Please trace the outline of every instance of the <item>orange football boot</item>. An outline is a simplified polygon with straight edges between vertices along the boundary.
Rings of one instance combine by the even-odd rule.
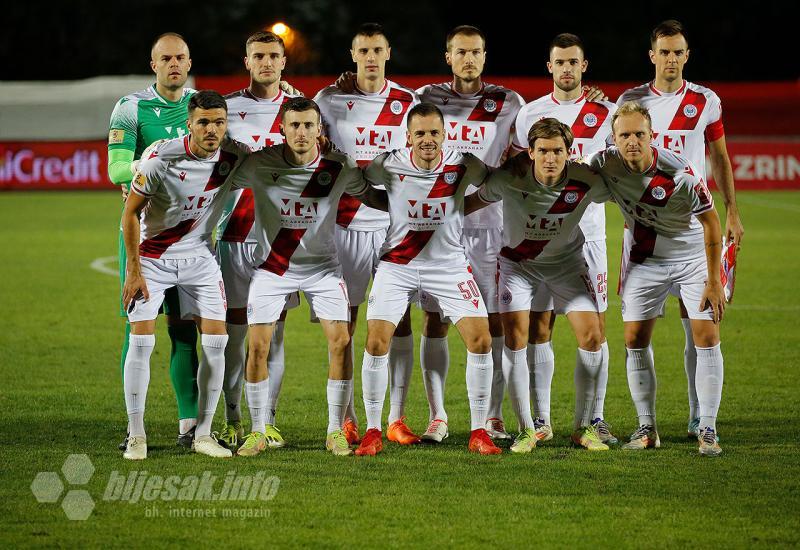
[[[380,430],[372,428],[367,430],[363,438],[359,447],[355,451],[356,456],[373,456],[382,451],[382,434]]]
[[[469,451],[479,453],[482,455],[494,455],[502,453],[501,449],[495,445],[493,441],[489,437],[485,429],[481,429],[471,430],[469,445]]]
[[[405,423],[406,416],[403,417],[389,425],[387,432],[387,439],[402,445],[411,445],[420,443],[421,441],[420,437],[413,433]]]
[[[359,444],[361,441],[357,424],[351,419],[347,419],[342,428],[342,429],[349,444],[352,445]]]

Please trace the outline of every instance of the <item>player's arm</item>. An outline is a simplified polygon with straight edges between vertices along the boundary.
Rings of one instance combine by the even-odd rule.
[[[744,231],[736,201],[733,173],[726,146],[726,141],[724,135],[708,143],[712,171],[716,184],[722,195],[726,210],[725,234],[728,242],[733,241],[739,248]]]
[[[700,312],[710,306],[713,311],[715,324],[721,322],[724,313],[725,299],[724,290],[720,278],[720,270],[722,239],[719,219],[716,209],[712,208],[695,216],[702,225],[704,233],[705,250],[707,265],[707,281],[700,302]]]
[[[126,277],[123,289],[123,305],[127,308],[131,301],[136,299],[140,295],[149,300],[149,293],[145,280],[142,275],[139,253],[140,229],[140,214],[150,198],[140,194],[135,189],[128,195],[123,213],[121,222],[125,247],[127,256]],[[140,174],[136,177],[143,178]]]
[[[464,216],[468,215],[502,199],[498,191],[498,186],[500,185],[499,178],[503,177],[500,171],[494,171],[488,173],[487,177],[479,189],[465,197],[464,202]]]
[[[123,98],[116,105],[112,113],[109,127],[108,146],[108,172],[109,178],[113,183],[123,186],[123,193],[127,191],[127,187],[136,171],[136,166],[134,161],[137,139],[137,106],[136,101]]]

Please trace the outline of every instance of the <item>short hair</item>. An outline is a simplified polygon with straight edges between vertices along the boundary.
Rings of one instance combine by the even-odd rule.
[[[449,52],[453,38],[458,35],[473,36],[478,36],[481,38],[484,50],[486,46],[486,36],[481,30],[476,27],[468,25],[459,25],[451,30],[447,35],[446,40],[446,50]]]
[[[548,50],[548,57],[555,47],[565,49],[570,47],[577,46],[585,56],[585,49],[582,40],[577,35],[569,33],[559,33],[550,43]]]
[[[679,35],[683,36],[688,46],[688,36],[682,24],[678,21],[674,19],[666,20],[658,24],[651,33],[650,42],[651,40],[651,46],[654,47],[658,38],[665,37],[670,37]]]
[[[188,51],[188,44],[183,36],[175,32],[166,32],[159,35],[152,41],[151,46],[151,56],[152,58],[152,53],[156,45],[162,38],[169,37],[173,37],[178,39],[182,41],[186,44]]]
[[[281,47],[284,52],[286,48],[284,42],[282,38],[274,33],[269,31],[258,31],[249,36],[246,42],[246,49],[253,43],[259,42],[260,43],[278,43]]]
[[[641,104],[635,101],[627,101],[616,110],[612,117],[611,125],[613,133],[616,120],[621,116],[637,113],[641,114],[647,121],[649,129],[652,129],[652,121],[648,109]]]
[[[533,148],[537,139],[553,139],[558,137],[562,138],[568,151],[571,147],[574,139],[573,134],[569,126],[554,118],[543,118],[532,125],[528,132],[528,141],[529,147]]]
[[[432,103],[426,102],[422,102],[413,107],[408,113],[407,118],[407,128],[409,128],[413,117],[421,117],[433,115],[438,116],[444,126],[444,118],[442,113],[438,107]]]
[[[320,121],[321,121],[321,114],[318,105],[312,100],[306,97],[298,96],[299,97],[290,98],[281,105],[279,112],[279,117],[281,121],[283,120],[285,113],[290,111],[295,112],[303,112],[311,110],[316,112]]]
[[[227,112],[227,104],[223,96],[216,91],[212,90],[200,90],[192,95],[188,103],[188,111],[190,115],[197,108],[207,110],[221,108]]]
[[[352,39],[354,41],[356,37],[361,36],[371,37],[379,35],[384,37],[388,46],[389,41],[384,29],[380,24],[376,23],[362,23],[358,28]]]

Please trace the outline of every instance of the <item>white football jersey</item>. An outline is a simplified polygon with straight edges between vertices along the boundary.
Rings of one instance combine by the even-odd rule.
[[[611,122],[612,117],[617,108],[614,104],[606,101],[588,102],[584,93],[574,101],[558,101],[552,93],[525,105],[518,114],[513,145],[517,150],[528,151],[528,132],[534,123],[544,118],[554,118],[569,126],[573,133],[574,139],[570,154],[571,159],[581,158],[604,149],[612,133]],[[601,204],[590,204],[586,211],[580,225],[587,241],[605,240],[605,206]]]
[[[720,98],[710,89],[684,80],[683,85],[675,93],[666,93],[657,90],[652,82],[626,91],[618,98],[617,105],[630,101],[637,101],[649,110],[652,121],[652,128],[654,135],[654,145],[668,149],[688,159],[699,171],[698,175],[707,179],[705,145],[724,136]]]
[[[343,193],[358,195],[366,191],[367,186],[356,163],[345,154],[334,151],[324,155],[319,155],[310,163],[303,166],[295,166],[287,162],[284,155],[285,143],[260,150],[246,158],[232,180],[234,185],[248,187],[254,198],[256,236],[258,243],[256,254],[260,265],[254,266],[282,276],[288,271],[294,274],[309,275],[326,268],[334,268],[339,265],[334,240],[335,222],[338,202]]]
[[[389,201],[389,212],[391,221],[381,253],[381,260],[398,264],[419,265],[431,264],[444,265],[449,262],[465,262],[465,252],[461,242],[464,196],[468,185],[480,185],[488,173],[486,166],[473,155],[452,150],[443,151],[439,164],[431,170],[419,169],[413,161],[411,149],[407,148],[380,155],[366,168],[365,177],[372,184],[385,187]]]
[[[280,91],[274,98],[264,99],[256,97],[247,88],[225,96],[228,108],[228,135],[237,141],[246,145],[253,151],[285,142],[279,127],[280,120],[278,116],[282,104],[294,96]],[[232,189],[227,200],[217,231],[217,239],[232,242],[256,242],[252,191],[248,189]]]
[[[702,225],[693,217],[714,208],[713,200],[704,180],[686,160],[663,148],[652,147],[654,157],[652,165],[642,174],[632,173],[625,165],[618,149],[613,146],[587,159],[589,165],[600,172],[623,215],[628,232],[625,241],[623,257],[634,263],[667,264],[686,263],[706,258]]]
[[[567,161],[565,173],[559,182],[551,186],[542,185],[533,175],[533,163],[529,163],[525,176],[519,177],[505,170],[494,171],[480,190],[480,198],[485,202],[502,201],[504,226],[503,231],[503,245],[500,255],[515,262],[531,262],[537,264],[556,264],[576,258],[582,258],[582,248],[585,241],[583,233],[577,229],[588,206],[595,203],[602,203],[611,197],[601,176],[584,164]]]
[[[501,86],[484,83],[476,94],[462,95],[454,90],[451,82],[424,86],[416,91],[422,101],[432,103],[438,107],[444,115],[446,136],[444,147],[473,154],[487,165],[493,167],[498,167],[510,143],[511,134],[518,111],[524,104],[523,98],[515,92]],[[502,205],[496,204],[484,208],[465,217],[464,228],[502,228]],[[473,192],[476,188],[469,188],[467,194]]]
[[[189,135],[156,144],[143,159],[132,183],[132,191],[150,199],[140,216],[140,256],[154,258],[177,259],[211,255],[211,234],[221,215],[230,186],[230,176],[246,154],[246,147],[232,141],[206,159],[196,157],[189,148]]]
[[[365,166],[378,155],[390,151],[403,148],[407,145],[406,129],[407,112],[420,101],[414,92],[387,79],[382,90],[376,93],[367,93],[357,90],[351,94],[344,93],[333,85],[319,91],[314,100],[320,108],[326,134],[337,148],[345,152],[361,166]],[[339,226],[355,230],[372,231],[386,228],[389,224],[388,214],[368,207],[356,199],[345,194],[340,201],[337,222]]]

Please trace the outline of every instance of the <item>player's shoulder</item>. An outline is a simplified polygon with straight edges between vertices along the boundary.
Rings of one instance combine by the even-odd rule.
[[[568,178],[587,183],[591,185],[597,184],[603,182],[597,167],[593,166],[593,157],[603,152],[600,151],[581,161],[569,160],[567,162]]]
[[[630,101],[641,101],[650,97],[655,96],[650,83],[647,83],[625,90],[619,97],[616,104],[620,106],[624,103]]]
[[[590,102],[591,103],[600,106],[604,107],[608,112],[613,114],[618,108],[617,104],[606,100],[598,100]]]
[[[248,98],[247,89],[242,89],[229,93],[223,96],[227,103],[243,101]]]
[[[597,151],[589,155],[584,159],[584,163],[593,170],[610,169],[621,166],[621,159],[619,150],[614,144],[602,150]]]
[[[393,91],[395,95],[400,94],[407,94],[413,99],[419,99],[419,97],[415,90],[388,79],[386,79],[387,84],[387,88],[391,94]]]
[[[684,173],[694,173],[689,160],[685,157],[676,153],[669,149],[654,145],[651,145],[655,158],[655,166],[657,170],[673,176],[677,176]]]
[[[330,101],[333,97],[340,96],[349,95],[344,92],[334,85],[330,85],[323,88],[317,92],[313,99],[317,104],[324,103]]]
[[[551,94],[547,94],[529,102],[523,105],[520,111],[520,116],[528,116],[548,110],[554,105],[555,105],[552,99]]]
[[[416,95],[420,98],[421,101],[428,101],[432,98],[440,97],[451,94],[448,81],[441,83],[436,83],[425,85],[415,90]]]
[[[719,97],[714,91],[707,87],[693,82],[686,81],[686,89],[705,96],[707,100],[715,101],[719,101]]]
[[[516,102],[520,107],[526,104],[521,95],[515,91],[507,87],[492,83],[484,83],[484,93],[503,94],[506,100],[513,103]]]
[[[328,152],[322,155],[323,159],[328,162],[341,164],[344,168],[357,168],[356,162],[348,155],[344,152],[334,148],[331,148]]]

